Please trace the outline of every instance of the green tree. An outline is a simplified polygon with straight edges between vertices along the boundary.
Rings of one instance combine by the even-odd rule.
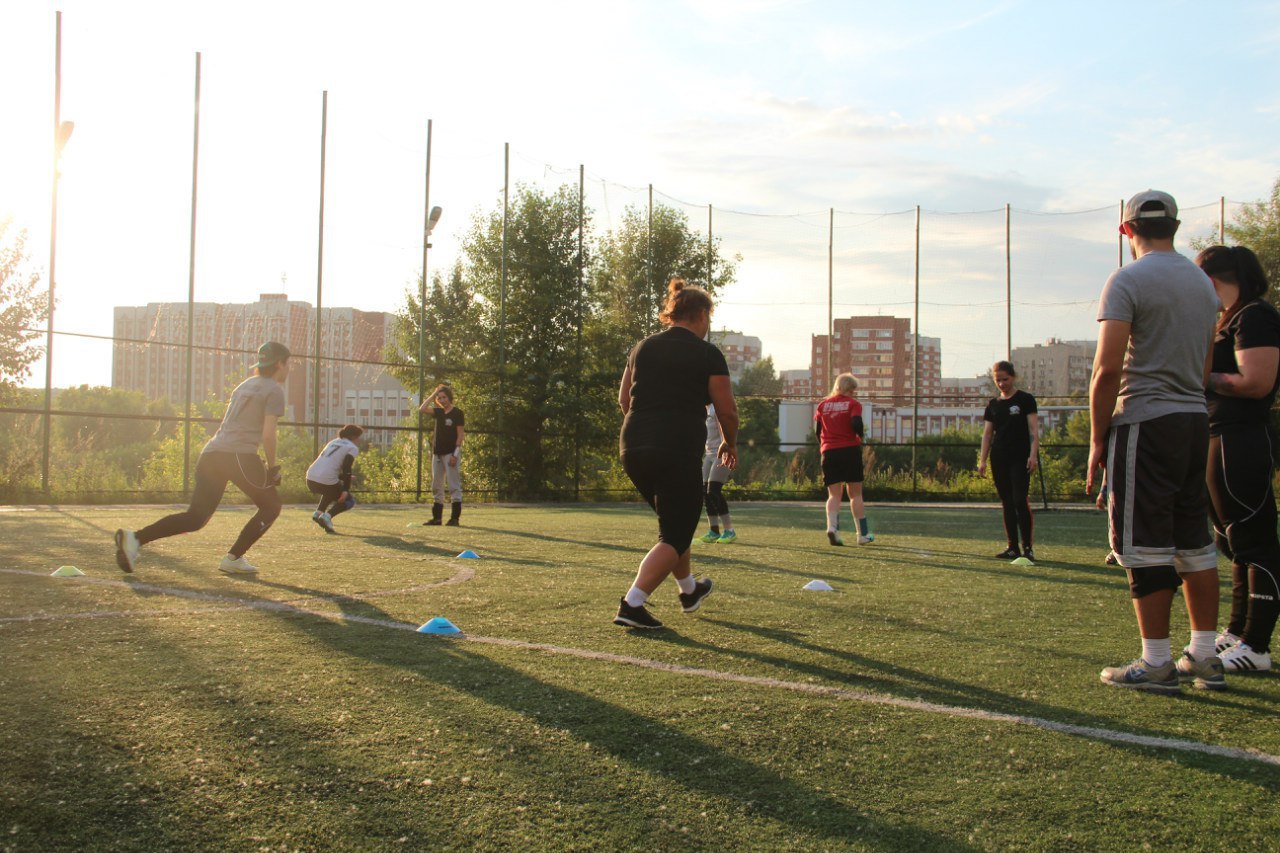
[[[768,481],[776,479],[787,466],[788,459],[779,452],[778,409],[783,383],[776,373],[772,357],[766,357],[744,369],[735,385],[740,421],[738,444],[740,473],[737,478],[740,485],[755,481]],[[712,331],[711,338],[715,342],[716,333]]]
[[[38,290],[40,275],[30,268],[25,246],[27,233],[22,229],[11,237],[12,218],[0,218],[0,404],[13,400],[18,384],[29,376],[32,364],[41,356],[43,348],[33,345],[42,333],[33,330],[47,319],[47,299],[44,291]]]
[[[1245,204],[1235,217],[1233,222],[1225,226],[1225,233],[1232,243],[1250,248],[1258,256],[1271,285],[1267,296],[1274,304],[1280,304],[1277,290],[1280,286],[1280,178],[1276,178],[1269,198],[1250,204]]]

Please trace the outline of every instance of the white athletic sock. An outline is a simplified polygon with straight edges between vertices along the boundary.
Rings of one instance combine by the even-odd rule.
[[[676,577],[676,581],[679,587],[680,592],[684,594],[689,594],[694,592],[696,587],[696,583],[692,573],[690,575],[682,579]]]
[[[1216,635],[1214,631],[1201,631],[1191,630],[1190,635],[1190,654],[1198,661],[1206,660],[1215,655],[1215,643]]]
[[[628,591],[624,597],[626,602],[629,606],[636,607],[643,606],[649,596],[649,594],[633,585]]]
[[[834,513],[827,511],[827,528],[828,532],[835,532],[838,528],[839,509]]]
[[[1154,667],[1161,666],[1171,661],[1171,639],[1167,637],[1162,639],[1142,639],[1142,658],[1150,665]]]

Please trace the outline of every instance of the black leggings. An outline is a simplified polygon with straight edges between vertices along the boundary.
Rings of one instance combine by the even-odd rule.
[[[310,491],[321,496],[317,506],[317,511],[323,513],[327,512],[331,518],[347,510],[347,504],[338,500],[347,489],[341,482],[334,484],[323,484],[308,479],[307,484]]]
[[[206,451],[198,459],[195,474],[195,484],[190,506],[186,511],[170,515],[136,532],[140,544],[198,530],[204,527],[217,509],[228,482],[235,483],[253,502],[258,510],[244,527],[228,553],[239,558],[267,531],[280,513],[281,501],[275,486],[268,483],[268,476],[263,462],[257,454]]]
[[[1027,455],[998,453],[993,451],[991,455],[991,469],[996,488],[1002,504],[1004,526],[1009,547],[1018,547],[1020,533],[1023,550],[1031,548],[1033,543],[1033,518],[1029,502],[1030,473],[1027,469]]]
[[[710,481],[705,484],[705,505],[708,516],[714,518],[729,515],[727,501],[722,494],[724,483],[716,481]]]
[[[627,450],[622,453],[622,462],[625,471],[640,493],[658,515],[659,527],[659,541],[669,545],[679,554],[688,551],[700,520],[703,507],[700,447],[694,453],[681,456],[666,450]]]
[[[1211,501],[1211,516],[1219,549],[1232,560],[1232,608],[1227,630],[1241,637],[1253,650],[1267,652],[1280,608],[1280,542],[1277,538],[1277,510],[1272,484],[1274,472],[1272,435],[1265,425],[1257,425],[1238,429],[1210,438],[1207,479]]]

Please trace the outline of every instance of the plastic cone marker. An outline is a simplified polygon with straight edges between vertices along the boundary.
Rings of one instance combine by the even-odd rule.
[[[833,591],[833,587],[825,581],[815,579],[804,585],[803,589],[814,591]]]
[[[73,577],[84,576],[85,573],[74,566],[70,565],[64,565],[53,571],[50,576],[57,577]]]
[[[1011,565],[1024,567],[1027,566],[1034,566],[1035,564],[1029,559],[1024,556],[1020,556],[1011,561]]]
[[[479,555],[473,551],[468,549],[460,553],[457,557],[459,559],[479,559]]]
[[[435,617],[430,620],[417,629],[418,633],[442,635],[449,635],[460,634],[461,630],[446,618],[442,617]]]

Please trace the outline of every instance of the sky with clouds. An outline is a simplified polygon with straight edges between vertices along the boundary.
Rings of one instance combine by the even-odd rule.
[[[1119,200],[1149,186],[1171,191],[1184,207],[1184,236],[1212,234],[1223,197],[1227,214],[1268,194],[1280,166],[1280,5],[1269,2],[1127,4],[1012,2],[804,2],[800,0],[636,0],[529,3],[314,2],[25,0],[0,6],[0,213],[26,229],[34,266],[48,268],[56,10],[62,12],[62,118],[76,123],[60,167],[56,329],[109,336],[112,306],[186,300],[188,275],[196,53],[200,52],[201,86],[195,288],[197,301],[252,301],[267,291],[315,302],[322,93],[328,91],[323,279],[326,304],[394,311],[420,271],[427,119],[433,123],[431,201],[446,209],[429,255],[433,271],[450,265],[473,215],[501,201],[504,143],[511,143],[511,178],[547,188],[576,182],[580,163],[597,232],[616,224],[626,205],[644,206],[651,183],[658,201],[685,210],[695,231],[711,230],[738,260],[738,283],[722,295],[715,323],[759,336],[779,368],[807,367],[810,336],[826,329],[829,239],[835,315],[914,313],[916,206],[920,213],[920,332],[942,339],[944,374],[972,376],[1005,352],[1006,212],[1008,204],[1013,346],[1093,335],[1096,291],[1120,259],[1115,226]],[[60,337],[55,345],[55,385],[110,382],[109,343]]]

